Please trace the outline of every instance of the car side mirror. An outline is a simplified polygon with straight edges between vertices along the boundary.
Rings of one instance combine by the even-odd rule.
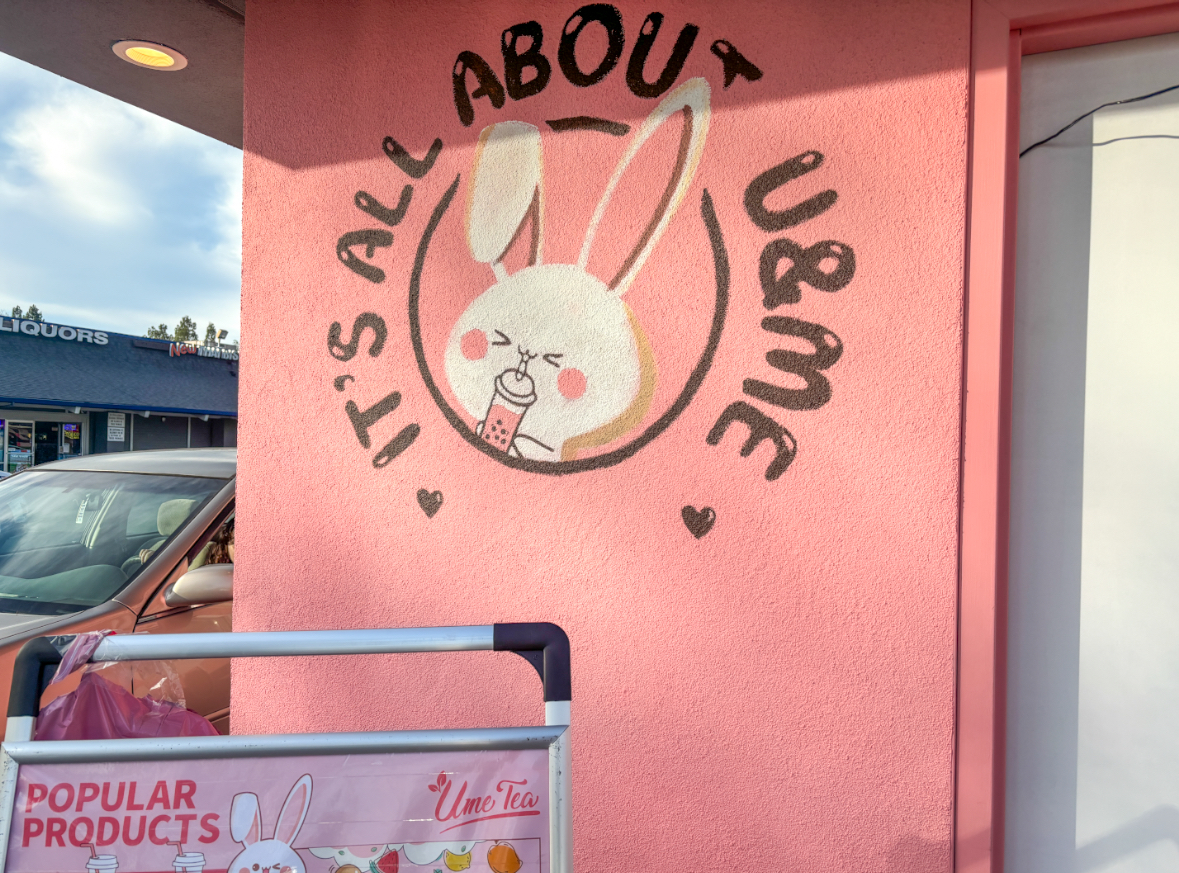
[[[164,597],[165,604],[169,607],[179,607],[233,601],[233,564],[208,564],[189,571],[165,590]]]

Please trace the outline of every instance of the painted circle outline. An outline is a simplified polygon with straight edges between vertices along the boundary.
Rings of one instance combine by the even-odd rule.
[[[444,398],[433,377],[426,360],[420,325],[420,284],[426,255],[433,236],[456,192],[462,174],[456,176],[434,209],[419,242],[410,278],[408,301],[408,319],[416,363],[426,388],[446,419],[465,441],[493,460],[509,468],[548,475],[562,475],[609,467],[629,458],[667,430],[694,397],[711,367],[723,330],[729,299],[730,274],[727,253],[712,199],[707,189],[702,190],[701,214],[710,239],[716,276],[716,303],[707,343],[684,388],[664,413],[631,441],[605,454],[571,461],[543,461],[512,457],[482,441]]]

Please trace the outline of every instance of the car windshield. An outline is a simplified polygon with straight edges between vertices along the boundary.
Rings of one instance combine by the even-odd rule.
[[[28,470],[0,484],[0,612],[67,614],[101,604],[113,596],[151,560],[161,546],[226,483],[221,479],[108,472]]]

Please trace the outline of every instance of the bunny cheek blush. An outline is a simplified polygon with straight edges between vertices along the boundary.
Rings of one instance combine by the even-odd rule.
[[[586,378],[580,370],[573,368],[568,368],[561,371],[558,375],[557,383],[560,393],[569,400],[579,399],[585,392],[587,385]]]
[[[462,337],[460,345],[463,356],[469,360],[480,360],[486,356],[489,343],[485,332],[478,329],[473,329],[466,332]]]

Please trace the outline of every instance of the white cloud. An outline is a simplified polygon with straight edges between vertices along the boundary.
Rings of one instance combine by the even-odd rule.
[[[160,321],[173,326],[182,315],[191,315],[203,327],[209,320],[237,335],[239,318],[241,243],[241,152],[176,124],[6,56],[0,54],[0,223],[7,231],[0,238],[0,310],[36,303],[49,319],[135,334]]]
[[[22,186],[26,204],[35,196],[40,203],[52,203],[78,217],[99,223],[124,224],[151,216],[143,192],[137,189],[121,164],[119,150],[131,141],[141,148],[166,146],[170,131],[160,129],[166,122],[117,104],[93,92],[59,87],[49,89],[48,100],[27,108],[13,118],[2,138],[12,151],[5,168],[7,175],[25,172],[30,184]]]

